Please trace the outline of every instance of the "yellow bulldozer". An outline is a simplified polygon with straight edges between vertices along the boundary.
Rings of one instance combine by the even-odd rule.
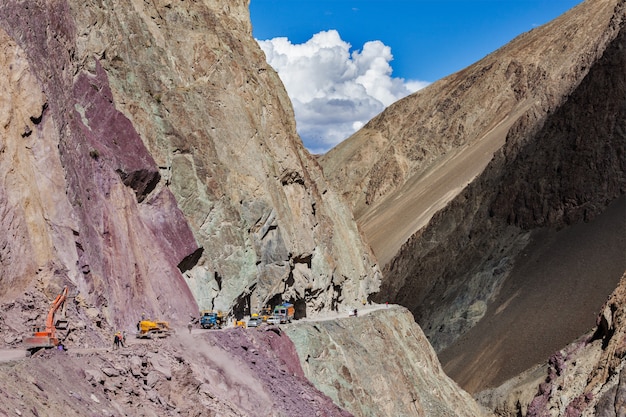
[[[136,337],[139,338],[162,338],[166,337],[170,335],[172,331],[167,321],[157,320],[148,320],[144,319],[138,322],[137,327],[138,331]]]

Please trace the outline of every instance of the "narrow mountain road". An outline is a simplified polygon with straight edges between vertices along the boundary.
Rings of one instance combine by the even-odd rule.
[[[9,362],[23,359],[27,357],[27,353],[25,349],[0,349],[0,363],[5,362]]]
[[[290,324],[296,326],[298,322],[313,322],[334,320],[349,317],[352,315],[353,308],[346,308],[341,311],[320,313],[312,317],[308,317],[296,320]],[[27,359],[29,356],[26,349],[18,348],[13,349],[0,349],[0,363],[12,362]],[[387,308],[394,308],[394,305],[376,304],[368,304],[357,307],[358,316],[364,316],[376,310]],[[86,353],[100,351],[111,351],[112,347],[74,348],[68,348],[68,352],[75,353]],[[129,334],[126,343],[127,347],[137,344],[144,344],[154,342],[150,339],[137,339],[134,334]],[[191,335],[198,335],[207,332],[214,332],[219,330],[204,329],[195,327],[191,331]],[[174,333],[188,334],[189,330],[186,328],[177,328]],[[233,328],[232,324],[223,329]],[[248,330],[254,330],[253,327]]]

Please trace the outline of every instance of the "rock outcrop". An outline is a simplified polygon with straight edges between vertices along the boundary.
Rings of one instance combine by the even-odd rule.
[[[366,299],[379,287],[379,270],[368,246],[363,243],[351,212],[326,184],[318,164],[303,147],[297,135],[291,105],[276,73],[266,63],[262,52],[252,37],[247,1],[192,2],[28,1],[9,0],[0,4],[0,71],[2,75],[0,174],[0,300],[11,300],[25,293],[55,295],[65,284],[88,307],[97,309],[103,326],[131,326],[142,313],[182,323],[201,309],[221,309],[238,316],[285,299],[296,304],[299,317]],[[16,334],[25,328],[15,323]]]
[[[291,106],[276,74],[268,65],[252,37],[246,1],[195,2],[35,1],[8,0],[0,3],[0,163],[0,342],[5,348],[22,349],[21,337],[44,324],[49,302],[67,285],[71,291],[62,313],[70,322],[70,332],[61,335],[67,350],[41,350],[32,357],[0,365],[0,378],[13,383],[0,388],[0,414],[37,415],[93,415],[350,416],[306,379],[290,340],[277,328],[259,331],[235,329],[188,335],[180,327],[203,308],[227,309],[234,317],[284,299],[296,303],[298,318],[364,303],[379,286],[380,273],[374,256],[363,240],[349,208],[327,185],[317,161],[304,149],[297,136]],[[122,351],[110,351],[112,330],[123,329],[133,335],[137,319],[143,315],[169,320],[176,334],[165,340],[135,341]],[[469,397],[441,373],[432,351],[426,351],[436,379],[444,381],[445,391],[476,407]],[[432,400],[447,410],[447,398],[433,398],[423,407],[435,409]],[[422,337],[418,348],[428,347]]]
[[[0,415],[39,416],[43,417],[96,415],[101,416],[204,416],[243,417],[254,416],[351,417],[350,413],[336,406],[330,398],[318,391],[304,376],[293,345],[287,336],[275,328],[267,331],[246,331],[242,329],[233,329],[225,331],[187,334],[183,331],[172,338],[146,341],[127,340],[128,346],[115,350],[111,348],[44,351],[26,360],[0,364],[0,378],[11,383],[0,386]]]
[[[264,416],[351,415],[307,382],[290,340],[277,328],[258,333],[241,329],[187,336],[179,327],[202,308],[224,309],[236,316],[283,299],[296,303],[298,317],[338,310],[341,306],[362,305],[379,286],[379,271],[371,250],[363,242],[349,208],[328,186],[315,159],[308,154],[297,137],[292,109],[282,85],[252,38],[246,2],[8,1],[0,5],[1,100],[0,253],[0,330],[4,346],[20,347],[21,336],[43,323],[48,303],[66,285],[71,291],[63,313],[70,319],[71,333],[64,335],[66,351],[50,350],[0,368],[1,376],[15,383],[0,390],[1,412],[64,415],[104,414]],[[435,356],[407,313],[398,318],[416,338],[409,341],[412,358],[424,349],[425,358],[415,384],[431,383],[440,387],[435,395],[422,386],[424,398],[395,404],[393,410],[477,410],[477,405],[442,373]],[[179,334],[169,339],[132,343],[129,349],[113,353],[108,348],[112,329],[133,331],[137,318],[143,315],[168,319]],[[360,397],[357,412],[368,411],[367,398]],[[343,367],[355,375],[361,372],[357,362]],[[391,336],[395,330],[380,322],[376,327]],[[404,341],[396,338],[392,348],[402,350]],[[378,344],[369,354],[390,348]]]
[[[3,89],[1,149],[2,167],[0,205],[3,214],[0,219],[1,239],[0,250],[1,300],[6,303],[34,290],[39,297],[38,305],[46,309],[45,293],[52,300],[66,284],[70,286],[72,295],[80,294],[88,305],[98,306],[101,321],[113,325],[129,325],[144,311],[181,320],[197,310],[196,302],[176,265],[199,248],[169,189],[154,186],[159,177],[158,168],[129,120],[114,107],[106,75],[98,65],[92,74],[73,70],[69,62],[71,48],[65,44],[74,27],[63,18],[69,18],[68,9],[55,4],[49,32],[46,36],[46,15],[31,2],[27,5],[5,2],[0,9],[0,34],[3,58],[0,62]],[[23,333],[26,328],[20,321],[9,323],[11,330]],[[159,220],[166,213],[171,220],[165,224]],[[15,40],[15,36],[24,43],[20,46]]]
[[[283,300],[294,302],[298,319],[369,304],[374,293],[379,301],[401,301],[421,322],[439,350],[480,319],[537,228],[560,227],[592,218],[626,192],[625,161],[624,3],[617,0],[588,1],[557,21],[525,35],[486,59],[391,107],[350,140],[321,159],[330,180],[299,141],[290,102],[276,73],[269,67],[251,34],[247,0],[225,1],[4,0],[0,6],[0,317],[0,344],[19,348],[21,337],[42,324],[50,301],[67,285],[71,291],[63,312],[71,321],[71,333],[64,335],[68,351],[51,350],[0,367],[0,378],[15,382],[0,388],[1,414],[197,415],[256,416],[482,415],[480,407],[443,372],[436,356],[409,311],[393,307],[353,319],[297,323],[282,329],[264,327],[261,331],[236,329],[187,335],[180,327],[201,309],[221,309],[237,317]],[[597,372],[598,387],[621,369],[621,336],[621,323],[611,303],[589,344],[599,356],[606,348],[609,373]],[[143,314],[169,320],[178,333],[169,339],[133,343],[126,351],[109,352],[111,330],[132,329]],[[623,388],[618,381],[613,391],[569,389],[571,411],[621,398]],[[537,399],[529,399],[527,410],[553,410],[561,381],[549,378]],[[354,215],[385,266],[383,287],[377,258],[362,237]],[[346,184],[337,194],[330,182]],[[419,214],[407,219],[407,207]]]
[[[436,355],[423,333],[408,310],[398,306],[390,306],[373,311],[359,310],[359,318],[347,317],[335,320],[307,322],[285,326],[284,330],[295,345],[305,375],[323,392],[345,409],[357,416],[385,417],[404,416],[424,416],[475,417],[488,414],[466,393],[459,389],[456,383],[447,377],[440,366]]]

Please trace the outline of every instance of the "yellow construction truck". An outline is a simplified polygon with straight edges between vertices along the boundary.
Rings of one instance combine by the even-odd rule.
[[[260,317],[262,322],[265,323],[272,315],[272,311],[271,307],[267,306],[262,309],[260,314],[259,317]]]

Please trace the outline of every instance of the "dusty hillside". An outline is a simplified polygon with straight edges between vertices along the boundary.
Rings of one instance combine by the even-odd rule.
[[[439,355],[445,371],[467,390],[472,393],[497,386],[537,364],[542,363],[555,352],[575,340],[595,326],[595,320],[610,293],[614,290],[626,268],[626,198],[622,197],[592,221],[561,230],[547,230],[534,234],[531,242],[522,253],[521,257],[482,318],[475,326]],[[614,279],[606,279],[602,277],[618,277]]]
[[[230,417],[265,416],[270,417],[303,416],[350,417],[350,413],[339,408],[326,396],[314,388],[304,376],[292,343],[279,329],[264,331],[246,331],[239,329],[186,333],[186,328],[171,338],[143,341],[128,339],[128,346],[115,351],[109,346],[96,349],[80,349],[64,351],[45,351],[35,357],[0,364],[0,379],[11,382],[0,387],[0,416],[12,415],[50,417],[63,415],[70,416],[216,416]]]
[[[450,76],[389,107],[365,127],[320,160],[328,177],[353,206],[358,221],[383,266],[384,279],[377,300],[397,302],[411,309],[438,352],[479,321],[500,287],[515,267],[524,247],[532,241],[533,232],[546,228],[561,228],[590,220],[626,192],[626,132],[624,40],[624,2],[612,0],[584,2],[556,20],[523,35],[463,71]],[[621,274],[599,272],[594,280],[615,283]],[[613,258],[617,270],[625,268],[622,257]]]
[[[284,299],[295,303],[298,317],[310,318],[364,303],[379,290],[381,277],[376,259],[361,235],[350,209],[328,184],[317,161],[308,154],[297,137],[291,105],[279,80],[252,38],[247,1],[4,0],[0,5],[0,306],[0,343],[14,351],[21,348],[21,337],[43,323],[50,301],[67,285],[71,291],[64,312],[71,329],[65,340],[68,352],[52,350],[0,366],[0,377],[13,383],[0,387],[0,413],[10,415],[222,415],[226,416],[361,415],[449,415],[480,410],[470,397],[444,374],[434,354],[405,311],[386,313],[374,321],[367,317],[306,327],[313,334],[323,327],[330,353],[308,370],[325,366],[331,376],[305,374],[297,362],[308,363],[303,349],[315,347],[293,335],[295,346],[280,330],[230,330],[177,335],[169,339],[135,344],[121,352],[109,352],[111,331],[124,328],[131,334],[140,315],[167,319],[178,329],[202,308],[220,308],[237,317]],[[589,220],[624,191],[624,78],[614,77],[612,67],[623,65],[623,4],[607,0],[587,3],[555,26],[568,33],[567,42],[545,42],[546,28],[519,39],[507,61],[499,54],[441,82],[447,94],[432,94],[431,118],[425,129],[455,132],[447,145],[413,149],[418,160],[435,162],[448,157],[454,167],[484,167],[508,134],[506,146],[485,172],[459,170],[461,184],[479,175],[454,201],[459,189],[443,175],[446,207],[421,235],[412,235],[393,262],[386,262],[386,276],[402,279],[385,281],[378,298],[401,301],[415,312],[435,311],[430,304],[446,295],[437,312],[448,325],[451,310],[464,312],[476,298],[467,288],[480,288],[485,299],[500,282],[485,275],[484,260],[496,270],[507,272],[506,257],[488,257],[504,249],[513,255],[524,247],[526,229]],[[436,178],[447,170],[404,171],[406,159],[377,161],[391,168],[362,201],[378,204],[386,192],[425,177]],[[548,160],[565,162],[553,168],[566,178],[587,177],[587,182],[563,180],[546,198],[532,198],[546,187]],[[427,298],[402,298],[423,290],[407,277],[418,276],[416,266],[428,272]],[[376,375],[367,364],[386,356],[395,358],[388,375]],[[441,333],[439,348],[474,319],[465,317]],[[568,95],[589,105],[582,114],[574,104],[556,117]],[[351,389],[340,384],[352,375],[376,377],[379,385],[353,380]],[[413,255],[423,243],[436,243],[427,262]],[[459,145],[482,155],[477,164],[451,149]],[[458,270],[480,272],[478,280],[450,281]],[[367,234],[376,223],[362,220],[376,212],[356,210]],[[416,372],[398,377],[408,360]],[[501,103],[485,92],[489,87],[502,94]],[[426,329],[431,335],[440,327],[436,317]],[[506,202],[528,201],[521,212]],[[322,394],[312,383],[334,387]],[[462,97],[471,97],[469,108],[459,105]],[[523,163],[536,152],[536,165]],[[562,140],[576,152],[562,152]],[[401,118],[422,127],[418,118]],[[394,399],[381,406],[381,396]]]
[[[409,211],[407,201],[401,206],[384,202],[400,197],[422,184],[430,185],[421,198],[412,197],[412,205],[421,204],[412,213],[420,213],[425,200],[439,209],[457,195],[490,161],[494,152],[502,147],[512,126],[529,117],[532,122],[526,128],[541,125],[547,114],[560,106],[575,89],[617,34],[621,24],[621,2],[614,0],[586,1],[554,21],[520,36],[505,46],[471,66],[447,77],[392,105],[351,137],[321,157],[324,172],[352,206],[359,221],[375,238],[371,240],[382,263],[386,264],[409,236],[426,224],[436,209],[407,226],[410,230],[401,235],[393,229],[393,236],[384,239],[374,234],[381,226],[372,224],[377,212],[395,210],[399,215]],[[452,165],[457,171],[453,178],[447,166]]]
[[[626,327],[624,322],[626,301],[626,275],[623,275],[615,290],[601,308],[596,320],[596,327],[590,332],[552,354],[544,363],[508,381],[500,387],[480,393],[479,398],[499,415],[509,417],[529,417],[592,416],[615,417],[626,415],[626,372],[624,368],[624,356],[626,352]]]

